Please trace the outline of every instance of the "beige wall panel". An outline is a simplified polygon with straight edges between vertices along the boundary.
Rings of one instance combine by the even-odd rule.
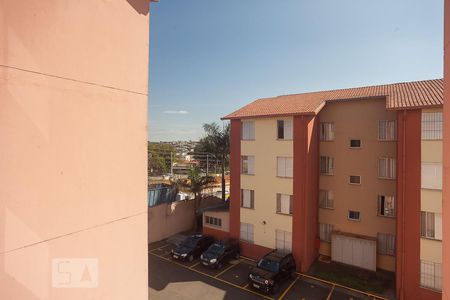
[[[384,255],[377,255],[377,268],[393,272],[395,272],[396,264],[396,259],[394,256]]]
[[[442,191],[436,190],[421,189],[421,210],[424,211],[439,213],[442,213]]]
[[[442,263],[442,241],[429,239],[421,238],[420,241],[420,259],[438,263]]]
[[[280,215],[276,213],[276,194],[280,193],[292,195],[293,191],[293,178],[281,178],[277,177],[277,157],[293,157],[293,141],[289,140],[277,140],[277,119],[273,119],[255,119],[255,141],[241,141],[241,151],[242,155],[251,155],[255,156],[255,175],[241,175],[241,188],[255,190],[254,210],[241,208],[241,222],[254,224],[254,235],[255,243],[262,246],[275,248],[275,230],[277,229],[292,232],[292,216]],[[267,225],[262,225],[264,220]]]
[[[229,230],[229,212],[217,211],[209,211],[204,213],[204,217],[207,216],[213,217],[221,219],[222,225],[221,227],[216,226],[204,223],[203,224],[204,227],[208,227],[213,229],[220,230],[228,232]]]
[[[423,162],[427,162],[442,163],[443,161],[443,142],[441,141],[429,140],[422,140],[421,145],[421,161]]]

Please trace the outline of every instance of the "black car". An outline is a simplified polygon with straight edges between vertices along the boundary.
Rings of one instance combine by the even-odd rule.
[[[210,236],[200,235],[193,235],[185,239],[176,249],[172,250],[171,254],[172,258],[182,260],[186,260],[192,262],[196,258],[201,255],[204,251],[208,249],[210,245],[214,242],[214,238]]]
[[[277,293],[282,282],[294,277],[296,269],[294,259],[292,253],[288,252],[277,251],[271,252],[258,261],[257,266],[250,271],[249,275],[250,285],[253,287],[268,293]]]
[[[213,268],[221,269],[223,265],[224,265],[233,259],[238,259],[240,255],[239,245],[238,241],[233,239],[228,240],[215,242],[201,255],[201,261],[203,265]]]

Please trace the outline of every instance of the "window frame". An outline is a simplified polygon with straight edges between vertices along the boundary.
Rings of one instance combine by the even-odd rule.
[[[252,141],[256,140],[256,134],[255,121],[253,120],[245,120],[241,121],[241,141]],[[244,137],[246,136],[245,132],[246,128],[246,124],[250,124],[250,126],[248,134],[248,138]]]
[[[334,230],[334,226],[333,224],[325,223],[320,223],[319,221],[319,237],[320,241],[324,242],[331,243],[333,230]],[[323,232],[325,236],[321,236]]]
[[[325,209],[329,209],[333,210],[334,208],[334,196],[333,191],[329,190],[321,189],[319,189],[319,208]],[[324,194],[326,195],[326,199],[321,199],[323,198],[322,195]],[[330,205],[331,202],[331,207]],[[330,196],[331,194],[331,198]]]
[[[420,285],[421,287],[433,290],[440,292],[442,291],[442,263],[433,262],[421,259],[420,262]],[[431,272],[427,274],[424,270],[426,266],[429,267]],[[433,284],[428,284],[424,282],[429,281]],[[430,276],[427,278],[425,277]]]
[[[359,186],[362,185],[362,176],[360,175],[349,175],[348,183],[351,185],[355,185]],[[353,177],[359,177],[359,183],[355,183],[351,182],[351,178]]]
[[[385,119],[381,120],[378,120],[378,141],[383,142],[396,141],[397,139],[397,120],[390,120]],[[385,130],[383,131],[385,136],[388,137],[390,132],[388,131],[392,130],[393,136],[392,138],[382,138],[381,134],[382,130],[383,129]],[[392,122],[393,126],[393,129],[388,127],[392,126],[391,125]],[[381,128],[382,126],[381,124],[385,124],[383,126],[386,126],[383,128]]]
[[[395,196],[381,195],[380,193],[377,198],[377,215],[381,217],[394,218],[396,217],[396,200]],[[389,198],[390,199],[394,202],[393,203],[394,208],[392,209],[393,213],[391,214],[382,214],[381,205],[382,203],[380,202],[384,202],[384,205],[382,206],[386,207],[386,202]],[[386,208],[384,208],[385,213],[386,212]]]
[[[243,175],[255,175],[255,156],[249,155],[241,155],[241,170],[240,174]],[[249,158],[252,158],[253,164],[253,173],[249,173]],[[248,161],[247,162],[247,172],[244,172],[244,160]],[[245,158],[247,159],[244,159]]]
[[[213,217],[211,216],[205,215],[205,224],[209,224],[207,225],[212,226],[222,228],[222,219],[217,217]]]
[[[320,175],[323,175],[330,176],[334,175],[334,171],[335,167],[334,157],[330,156],[322,155],[320,155],[319,160],[319,171]],[[323,159],[325,162],[325,172],[322,172],[323,168],[322,167],[322,163]],[[331,169],[330,167],[331,164]]]
[[[240,234],[239,239],[242,241],[249,243],[254,244],[254,224],[242,222],[240,222]],[[251,235],[252,239],[251,240],[249,239],[248,238],[250,234],[249,228],[251,228]],[[245,232],[246,234],[246,238],[243,238],[243,237],[242,233]],[[242,230],[243,224],[246,230],[244,231]]]
[[[289,119],[277,119],[277,129],[276,134],[277,140],[282,141],[292,141],[293,139],[293,120]],[[280,137],[280,128],[282,131],[282,137]],[[286,125],[289,124],[289,126]]]
[[[322,122],[320,123],[319,134],[319,140],[322,142],[330,142],[335,140],[335,127],[334,122]]]
[[[293,212],[293,195],[285,194],[281,193],[277,193],[276,196],[276,212],[277,214],[286,215],[292,216]],[[289,198],[288,208],[289,212],[288,213],[284,212],[282,212],[282,209],[281,209],[283,205],[282,204],[283,196],[288,196]]]
[[[294,164],[293,157],[279,156],[277,156],[276,159],[276,177],[281,178],[289,178],[287,179],[293,178],[293,168]],[[280,168],[280,164],[279,166],[280,160],[284,160],[284,175],[280,174],[282,175],[279,174]],[[289,160],[293,161],[292,162],[290,175],[289,172],[286,171],[290,170],[287,168],[287,162]]]
[[[250,209],[254,209],[255,192],[254,190],[246,189],[241,189],[240,206],[241,208]],[[245,191],[249,191],[250,193],[250,197],[249,202],[250,200],[250,206],[248,207],[243,204],[245,204],[244,200]]]
[[[421,140],[426,141],[436,141],[443,140],[443,111],[422,111],[421,118]],[[440,116],[436,119],[433,119],[437,116]],[[426,117],[429,116],[429,118]]]
[[[397,163],[396,158],[386,157],[379,157],[378,162],[378,177],[379,179],[388,180],[395,180],[397,177]],[[383,162],[384,166],[386,169],[386,176],[382,176],[380,167],[382,162]]]
[[[377,235],[377,254],[383,255],[396,256],[396,235],[394,234],[386,233],[382,233],[378,232]]]
[[[349,149],[361,149],[362,147],[362,141],[361,139],[351,138],[349,140]],[[357,147],[352,146],[352,141],[359,141],[359,146]]]
[[[347,216],[348,220],[353,221],[360,222],[361,220],[361,213],[360,211],[352,210],[348,210]],[[350,216],[351,213],[358,213],[358,219],[352,218]]]
[[[292,232],[289,232],[284,230],[276,229],[275,232],[275,247],[277,250],[288,251],[292,251]],[[282,248],[278,248],[279,240],[283,245],[283,247]],[[282,239],[278,239],[280,233],[280,236],[282,233]],[[286,237],[286,236],[290,237],[290,242]],[[288,245],[288,247],[285,246]]]

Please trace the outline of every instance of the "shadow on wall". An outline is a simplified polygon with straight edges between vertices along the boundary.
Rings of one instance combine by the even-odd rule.
[[[147,15],[149,11],[149,3],[152,1],[144,0],[127,0],[128,3],[140,14]]]
[[[170,203],[166,203],[151,207],[148,208],[148,243],[159,241],[178,233],[190,230],[192,228],[194,221],[194,203],[193,199],[188,201],[177,201]]]

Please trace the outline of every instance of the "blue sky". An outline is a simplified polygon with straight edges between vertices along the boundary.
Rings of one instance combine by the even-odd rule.
[[[150,32],[149,137],[150,141],[195,140],[202,136],[202,123],[219,122],[221,117],[258,98],[302,92],[438,78],[443,77],[443,0],[341,0],[337,1],[325,0],[226,0],[162,0],[151,5]]]

